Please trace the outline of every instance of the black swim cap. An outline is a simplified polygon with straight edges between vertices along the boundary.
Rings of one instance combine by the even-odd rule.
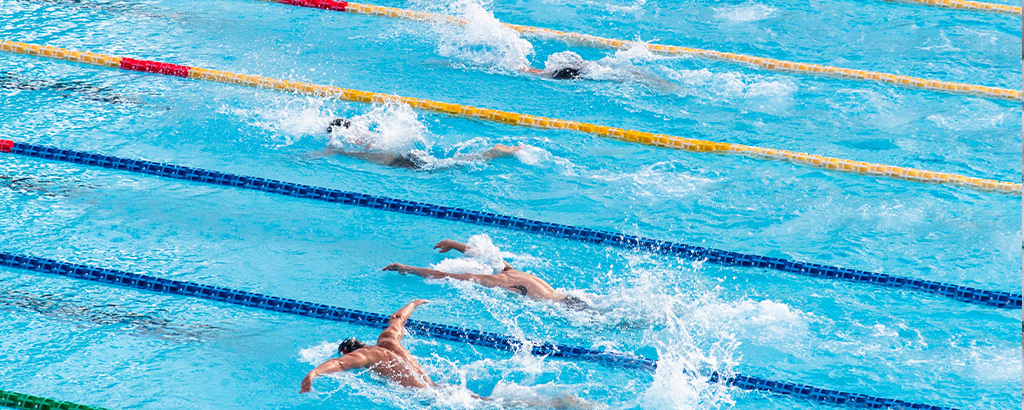
[[[355,338],[350,338],[339,344],[338,349],[339,354],[343,355],[366,346],[362,342]]]
[[[349,128],[351,124],[350,120],[342,118],[337,118],[332,120],[327,129],[328,134],[333,131],[334,127],[340,127]]]
[[[581,74],[580,69],[575,68],[571,67],[565,67],[555,70],[552,74],[552,79],[575,79],[579,78]]]

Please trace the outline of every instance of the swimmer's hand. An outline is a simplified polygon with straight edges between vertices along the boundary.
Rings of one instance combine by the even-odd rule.
[[[448,239],[444,239],[435,245],[433,249],[438,249],[440,253],[445,253],[449,251],[454,248],[458,243],[452,240]]]
[[[302,380],[301,384],[301,388],[299,393],[307,393],[311,391],[312,389],[312,377],[309,376],[313,373],[310,373],[310,375],[308,375]]]
[[[468,248],[468,246],[450,239],[445,239],[435,245],[433,249],[438,249],[440,253],[445,253],[453,249],[457,250],[464,253]]]
[[[404,274],[408,273],[410,271],[409,266],[398,263],[393,263],[384,267],[381,271],[395,271]]]

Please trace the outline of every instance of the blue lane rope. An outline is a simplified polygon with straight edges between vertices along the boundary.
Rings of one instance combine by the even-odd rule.
[[[0,151],[38,158],[159,176],[182,180],[227,186],[277,194],[435,218],[528,232],[596,244],[601,244],[676,256],[693,260],[703,260],[717,265],[762,268],[826,279],[832,279],[930,293],[969,303],[1000,308],[1016,309],[1022,306],[1022,294],[987,290],[938,282],[763,256],[747,254],[646,238],[636,236],[543,222],[522,218],[358,193],[199,169],[42,146],[0,139]]]
[[[350,323],[383,329],[388,325],[389,316],[385,315],[265,295],[221,287],[167,279],[28,256],[18,255],[0,251],[0,266],[26,270],[165,294],[191,297],[319,319]],[[709,383],[723,382],[741,389],[775,393],[829,404],[878,409],[891,409],[955,410],[950,408],[908,402],[766,379],[738,374],[724,377],[715,372],[710,375]],[[532,341],[532,355],[556,357],[596,363],[620,368],[639,369],[654,372],[658,366],[656,360],[625,353],[606,352],[560,344]],[[508,336],[440,324],[409,320],[405,328],[413,333],[440,339],[511,351],[521,349],[523,342]]]

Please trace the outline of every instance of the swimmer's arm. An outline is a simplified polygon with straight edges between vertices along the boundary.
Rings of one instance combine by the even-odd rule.
[[[404,328],[405,324],[415,309],[419,306],[428,302],[427,300],[419,299],[411,302],[390,316],[388,326],[380,335],[378,339],[378,346],[382,346],[388,342],[392,342],[399,343],[404,335]]]
[[[545,73],[544,71],[530,66],[524,66],[519,68],[518,67],[518,71],[531,74],[540,75],[544,75]]]
[[[369,358],[365,355],[361,353],[350,353],[340,358],[336,358],[328,360],[308,373],[302,381],[301,386],[300,393],[305,393],[311,391],[313,379],[321,375],[340,372],[352,369],[366,367],[371,364]]]
[[[416,267],[395,263],[387,266],[382,270],[389,271],[396,271],[402,273],[410,273],[424,278],[433,279],[442,279],[449,278],[458,280],[473,281],[485,286],[492,287],[501,286],[501,284],[496,282],[494,275],[479,275],[466,273],[458,274],[450,273],[432,269]]]

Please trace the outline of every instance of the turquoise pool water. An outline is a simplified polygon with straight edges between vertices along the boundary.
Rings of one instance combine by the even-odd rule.
[[[410,336],[404,339],[436,381],[454,386],[430,393],[396,390],[362,372],[317,380],[315,395],[297,395],[299,379],[347,337],[374,340],[376,330],[91,284],[0,268],[1,388],[111,408],[489,408],[469,399],[469,391],[511,400],[571,394],[616,408],[818,408],[815,403],[709,385],[685,370],[731,371],[841,390],[966,409],[1017,408],[1022,393],[1020,312],[975,306],[934,296],[741,268],[728,268],[537,236],[11,156],[0,156],[0,240],[3,250],[388,314],[415,297],[433,301],[413,315],[417,319],[661,359],[658,374],[518,355]],[[0,38],[368,90],[609,125],[1020,182],[1021,104],[846,81],[778,74],[700,59],[655,57],[640,50],[592,50],[496,33],[491,15],[505,22],[1009,88],[1020,87],[1021,18],[871,1],[756,2],[566,1],[471,3],[384,2],[380,5],[463,14],[475,22],[466,30],[251,1],[0,1]],[[726,249],[1020,293],[1021,197],[827,172],[783,163],[651,148],[565,131],[534,130],[415,112],[401,106],[371,106],[0,54],[0,137],[33,143],[178,164],[506,214]],[[391,262],[459,270],[486,270],[487,260],[436,254],[429,248],[444,237],[495,245],[511,263],[600,305],[604,314],[579,314],[463,283],[433,282],[379,271]],[[375,129],[374,144],[392,152],[421,149],[438,169],[424,173],[384,167],[348,157],[311,155],[345,138],[323,132],[333,116],[347,116]],[[598,64],[583,81],[553,81],[520,74],[514,68],[525,62],[541,68],[549,56],[569,49]],[[517,156],[485,163],[456,160],[497,143],[531,146]]]

